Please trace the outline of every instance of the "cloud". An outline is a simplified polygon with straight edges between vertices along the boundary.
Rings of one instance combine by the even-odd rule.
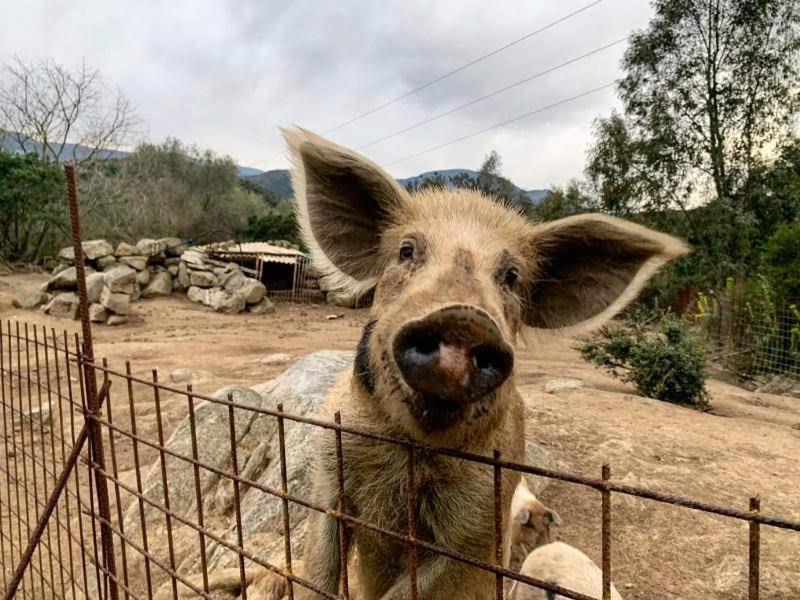
[[[354,0],[336,3],[244,0],[224,2],[176,0],[162,3],[34,0],[5,7],[0,29],[0,56],[49,57],[71,65],[85,60],[133,100],[152,140],[172,136],[233,156],[240,164],[267,169],[287,166],[277,126],[295,123],[322,132],[587,4],[588,0],[540,3],[443,0],[438,2]],[[359,146],[601,46],[645,25],[651,11],[646,1],[606,0],[569,20],[382,111],[330,134],[338,143]],[[614,93],[608,90],[390,167],[391,173],[402,177],[437,168],[477,167],[491,148],[503,156],[503,172],[520,185],[530,188],[562,183],[582,173],[592,121],[616,105]],[[368,154],[379,162],[389,163],[616,79],[624,46],[619,46],[368,149]]]

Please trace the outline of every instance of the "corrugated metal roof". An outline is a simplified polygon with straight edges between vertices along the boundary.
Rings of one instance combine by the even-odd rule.
[[[213,244],[202,247],[207,252],[225,253],[258,254],[264,254],[298,257],[304,254],[298,250],[278,246],[264,242],[244,242],[242,243]]]

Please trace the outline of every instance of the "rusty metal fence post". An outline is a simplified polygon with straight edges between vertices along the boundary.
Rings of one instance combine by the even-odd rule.
[[[91,462],[94,468],[95,484],[100,521],[101,539],[105,569],[104,578],[112,600],[119,600],[117,584],[112,532],[109,526],[111,515],[107,482],[103,474],[106,470],[101,427],[96,417],[100,410],[94,359],[93,342],[90,319],[79,215],[74,167],[66,164],[65,168],[78,293],[80,314],[83,338],[83,353],[82,362],[88,414],[90,453]]]
[[[758,522],[751,521],[749,524],[749,587],[748,600],[759,600],[760,576],[760,526]],[[749,509],[752,513],[756,514],[760,512],[760,497],[750,497]]]

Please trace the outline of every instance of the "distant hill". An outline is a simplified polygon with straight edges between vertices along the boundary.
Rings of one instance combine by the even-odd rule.
[[[293,193],[290,175],[288,170],[280,169],[265,171],[250,167],[238,166],[239,176],[253,185],[269,192],[278,199],[287,199],[292,197]],[[425,172],[413,177],[398,179],[398,183],[404,186],[418,184],[426,178],[442,177],[451,186],[453,178],[460,175],[477,176],[478,172],[473,170],[457,168]],[[14,153],[21,153],[22,149],[14,136],[0,133],[0,149]],[[87,157],[90,152],[89,148],[76,144],[66,144],[64,156],[81,160]],[[528,198],[531,204],[537,204],[549,191],[542,189],[525,190],[516,186],[516,190]],[[98,160],[109,160],[122,159],[129,156],[129,152],[114,150],[105,150],[97,154]],[[36,141],[25,142],[29,149],[33,148],[37,155],[41,153],[41,144]]]
[[[89,156],[91,149],[85,146],[78,144],[66,143],[64,150],[63,157],[70,161],[75,160],[82,160]],[[8,134],[4,134],[0,131],[0,149],[16,154],[23,153],[23,149],[19,142],[14,135]],[[95,155],[98,160],[113,160],[125,158],[131,154],[125,151],[115,150],[102,150]],[[41,156],[42,151],[42,144],[38,141],[27,138],[25,142],[25,149],[30,152],[31,151]],[[246,177],[255,176],[264,172],[261,170],[249,167],[237,166],[240,177]]]
[[[272,170],[253,176],[245,177],[245,179],[258,187],[267,190],[279,198],[291,198],[293,194],[289,170]],[[413,177],[398,179],[398,183],[404,186],[408,184],[415,185],[420,183],[426,178],[431,178],[439,176],[449,183],[457,176],[464,174],[474,177],[478,175],[477,171],[466,169],[447,169],[439,171],[429,171]],[[515,185],[515,189],[528,198],[531,204],[536,204],[547,195],[548,190],[540,189],[524,190]]]

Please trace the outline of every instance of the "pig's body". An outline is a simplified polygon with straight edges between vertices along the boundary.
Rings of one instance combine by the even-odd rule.
[[[451,458],[417,453],[415,459],[417,509],[416,514],[417,536],[422,539],[494,564],[493,470],[489,467]],[[402,447],[345,434],[342,441],[343,453],[347,466],[345,473],[346,507],[351,514],[383,528],[402,533],[407,532],[407,451]],[[359,555],[358,575],[361,598],[409,598],[408,581],[401,575],[409,572],[409,553],[406,545],[365,529],[354,527],[351,538]],[[425,550],[419,550],[419,588],[432,590],[424,598],[442,600],[454,598],[452,589],[466,590],[458,598],[482,600],[493,595],[495,579],[492,574],[443,558],[433,560]],[[339,380],[324,403],[322,416],[331,420],[334,413],[340,410],[344,424],[387,435],[398,435],[397,429],[378,417],[372,399],[361,390],[359,385],[350,374]],[[498,428],[473,446],[461,448],[466,451],[491,456],[494,448],[501,449],[506,460],[524,461],[523,425],[524,410],[521,398],[515,393],[509,408]],[[320,431],[319,435],[320,453],[315,476],[315,487],[334,507],[337,499],[336,456],[331,431]],[[513,492],[519,478],[516,473],[505,471],[503,481],[503,514],[508,515]],[[308,527],[319,527],[326,518],[318,513],[310,513]],[[424,587],[431,578],[438,578],[434,587]],[[377,429],[374,424],[382,422],[386,425]]]

